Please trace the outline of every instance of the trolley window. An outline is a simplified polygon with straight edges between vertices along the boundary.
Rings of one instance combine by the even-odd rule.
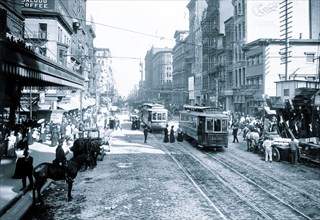
[[[207,119],[207,131],[213,131],[213,119]]]
[[[152,115],[152,120],[166,120],[166,113],[158,113],[154,112]]]
[[[222,130],[221,123],[221,119],[214,119],[214,131],[221,131]]]
[[[222,130],[223,131],[227,131],[228,127],[228,122],[225,118],[224,120],[221,120],[222,124],[221,126]]]
[[[213,131],[217,132],[226,131],[227,129],[227,121],[222,119],[207,119],[207,131]]]

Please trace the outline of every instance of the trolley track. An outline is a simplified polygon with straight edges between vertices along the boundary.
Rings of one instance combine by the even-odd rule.
[[[175,162],[179,166],[189,179],[195,186],[207,199],[223,219],[296,219],[313,219],[288,203],[264,189],[257,184],[254,184],[251,180],[240,173],[230,167],[226,166],[222,160],[216,160],[212,155],[201,153],[201,156],[190,153],[190,150],[183,144],[175,142],[176,143],[163,144],[162,146]],[[155,135],[159,141],[161,140],[160,135]],[[207,156],[207,158],[203,158],[203,154]],[[238,186],[235,185],[236,182]]]
[[[307,219],[320,219],[319,210],[320,206],[317,197],[297,188],[290,184],[280,181],[272,176],[268,175],[261,171],[240,161],[233,157],[233,160],[222,155],[213,155],[209,153],[206,153],[210,158],[218,162],[240,176],[244,179],[251,183],[258,188],[262,190],[273,198],[277,200],[281,203]],[[311,210],[310,207],[314,207]]]

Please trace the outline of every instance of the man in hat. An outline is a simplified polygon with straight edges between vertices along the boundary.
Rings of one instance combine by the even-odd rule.
[[[30,187],[33,188],[33,157],[29,155],[29,151],[28,150],[24,150],[23,156],[24,154],[23,163],[22,181],[22,189],[20,190],[24,190],[26,187],[26,179],[28,176]]]
[[[63,147],[64,139],[59,139],[57,148],[56,149],[56,157],[54,161],[54,165],[55,164],[60,167],[64,170],[65,176],[67,182],[72,180],[68,177],[67,166],[68,168],[67,160]]]

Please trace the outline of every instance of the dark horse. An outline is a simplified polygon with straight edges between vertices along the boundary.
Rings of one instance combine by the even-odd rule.
[[[89,166],[91,170],[92,169],[97,165],[97,157],[102,154],[102,150],[101,145],[102,140],[101,139],[83,138],[79,138],[74,141],[73,145],[70,149],[73,153],[74,156],[77,156],[83,154],[87,155],[87,160],[85,165],[85,169],[87,169]]]
[[[55,181],[60,180],[66,180],[66,177],[65,172],[67,172],[69,177],[73,179],[72,180],[66,182],[68,183],[68,201],[72,200],[71,192],[73,184],[73,180],[77,175],[77,174],[79,170],[86,161],[87,160],[87,156],[83,154],[72,158],[66,162],[68,165],[66,169],[57,165],[55,165],[52,163],[42,163],[36,166],[34,169],[33,175],[35,179],[35,181],[33,189],[33,204],[35,205],[37,201],[35,193],[35,191],[37,191],[38,199],[41,204],[43,204],[43,200],[41,194],[41,189],[45,183],[47,179],[51,179]]]

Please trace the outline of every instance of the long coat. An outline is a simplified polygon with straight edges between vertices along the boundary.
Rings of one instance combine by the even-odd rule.
[[[171,128],[170,133],[170,141],[171,143],[175,142],[175,139],[174,132],[173,128]]]
[[[33,157],[29,156],[30,157],[19,157],[16,162],[16,166],[15,171],[13,177],[15,179],[22,179],[31,174],[32,174],[33,170]]]
[[[168,130],[167,126],[164,130],[164,142],[167,143],[169,142]]]

